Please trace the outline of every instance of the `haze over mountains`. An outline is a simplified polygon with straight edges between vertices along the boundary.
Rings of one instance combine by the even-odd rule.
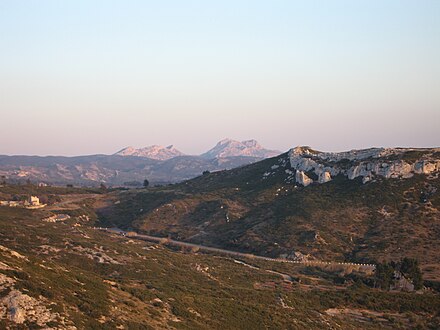
[[[215,147],[200,155],[202,157],[208,159],[235,157],[244,157],[267,158],[275,156],[281,153],[280,151],[265,149],[255,140],[248,140],[240,142],[232,139],[224,139],[219,141]],[[172,145],[165,147],[157,145],[153,145],[151,146],[137,149],[130,146],[123,149],[116,153],[114,155],[127,156],[136,156],[159,160],[166,160],[180,156],[185,156],[185,154],[177,149]]]
[[[265,149],[254,140],[250,140],[241,142],[225,138],[210,150],[199,156],[186,155],[172,146],[164,147],[156,145],[137,149],[133,147],[127,147],[112,155],[95,155],[71,157],[0,156],[0,175],[4,176],[11,180],[22,181],[28,180],[54,184],[98,185],[102,183],[110,185],[139,185],[147,178],[151,183],[173,183],[196,177],[206,171],[215,171],[229,169],[252,163],[282,153],[278,151]]]

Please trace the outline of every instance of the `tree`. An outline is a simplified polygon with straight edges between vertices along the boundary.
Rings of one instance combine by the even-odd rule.
[[[143,185],[146,189],[149,185],[149,182],[146,178],[143,183]]]
[[[375,276],[375,287],[378,287],[385,290],[389,290],[392,283],[393,283],[394,269],[390,264],[384,263],[378,263],[376,267]]]
[[[413,283],[414,287],[414,289],[418,290],[422,288],[423,286],[423,280],[422,273],[419,266],[418,260],[416,259],[409,258],[405,257],[406,258],[402,259],[398,266],[399,266],[400,270],[405,276],[406,277],[411,279]]]
[[[49,202],[49,197],[46,195],[40,195],[39,197],[41,205],[42,204],[48,204]]]
[[[207,175],[211,173],[210,172],[209,170],[206,170],[202,172],[203,175]]]
[[[397,262],[392,261],[388,263],[378,263],[376,267],[375,276],[375,287],[377,287],[385,290],[389,290],[392,285],[394,285],[396,280],[394,276],[394,272],[399,273],[407,279],[411,280],[415,290],[420,290],[423,286],[423,279],[421,270],[419,266],[418,260],[406,257]]]

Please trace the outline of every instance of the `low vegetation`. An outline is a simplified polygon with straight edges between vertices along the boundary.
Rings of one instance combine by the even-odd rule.
[[[433,289],[423,289],[418,293],[410,292],[374,285],[381,273],[371,273],[354,266],[332,265],[312,266],[272,262],[249,258],[237,260],[219,255],[202,253],[192,249],[176,249],[94,229],[97,219],[93,209],[98,207],[105,216],[102,221],[114,220],[107,212],[111,210],[123,211],[131,200],[129,216],[134,219],[179,200],[183,204],[175,206],[177,210],[191,209],[193,203],[197,204],[199,215],[194,220],[202,224],[202,214],[211,214],[212,218],[224,216],[219,210],[227,209],[231,221],[249,223],[248,215],[255,211],[243,201],[261,200],[260,210],[272,198],[266,189],[245,191],[229,190],[234,192],[240,202],[236,204],[221,191],[213,190],[195,196],[185,184],[170,187],[150,188],[140,193],[129,191],[101,194],[85,192],[78,200],[79,192],[60,194],[60,200],[42,210],[31,210],[0,207],[0,279],[8,278],[12,283],[0,284],[0,328],[67,328],[73,325],[81,329],[154,329],[161,328],[194,329],[326,328],[369,329],[421,328],[434,329],[440,327],[440,295]],[[17,325],[8,310],[10,293],[17,291],[34,299],[28,308],[35,313],[49,313],[50,321],[40,324],[28,319]],[[401,272],[416,285],[420,267],[414,259],[395,259],[396,263],[383,262]],[[72,217],[62,222],[50,223],[41,220],[56,211],[58,207]],[[317,237],[330,243],[332,238],[320,231]],[[307,206],[312,204],[310,194],[302,197]],[[258,252],[260,247],[256,235],[253,249]],[[285,205],[285,210],[296,210],[278,200],[276,205]],[[307,247],[309,234],[304,234],[301,239]],[[288,198],[299,198],[292,189]],[[166,206],[171,217],[174,207]],[[84,220],[83,214],[90,214],[90,220]],[[180,217],[176,216],[176,223],[180,224]],[[280,235],[280,245],[285,236]],[[205,174],[206,179],[214,174]],[[317,240],[313,232],[310,237]],[[308,228],[305,233],[314,231]],[[23,190],[23,194],[32,192]]]
[[[341,176],[335,177],[331,182],[303,187],[287,182],[284,168],[276,167],[286,161],[286,154],[258,163],[228,171],[210,173],[176,185],[124,192],[116,196],[118,203],[103,211],[100,218],[102,225],[134,229],[140,232],[203,244],[275,257],[297,251],[316,259],[361,262],[386,262],[399,259],[405,256],[418,259],[429,280],[440,280],[440,259],[437,252],[440,248],[440,178],[428,178],[424,175],[416,175],[408,179],[378,179],[363,185],[360,179],[350,180]],[[270,168],[275,168],[269,176],[264,175]]]

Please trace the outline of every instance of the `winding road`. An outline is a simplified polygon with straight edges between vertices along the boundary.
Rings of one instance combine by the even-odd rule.
[[[113,228],[95,227],[95,229],[118,234],[127,237],[158,243],[193,249],[203,251],[243,258],[245,258],[275,262],[310,265],[311,266],[347,266],[345,267],[354,266],[359,267],[364,271],[374,271],[377,265],[371,264],[354,263],[342,262],[311,261],[300,261],[277,258],[273,258],[256,255],[212,247],[175,240],[168,238],[154,236],[135,233],[136,232],[127,232],[117,228]]]

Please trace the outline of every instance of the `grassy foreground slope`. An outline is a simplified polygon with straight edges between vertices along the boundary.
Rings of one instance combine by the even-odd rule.
[[[363,185],[360,179],[350,180],[342,176],[335,177],[331,182],[303,187],[289,181],[289,172],[288,156],[286,154],[241,168],[207,174],[177,185],[125,192],[116,196],[117,203],[102,213],[102,224],[127,228],[150,234],[166,236],[202,244],[272,256],[291,253],[297,251],[325,260],[349,260],[361,262],[397,260],[405,256],[419,259],[424,269],[427,278],[440,279],[440,178],[417,175],[408,179],[380,179]]]

